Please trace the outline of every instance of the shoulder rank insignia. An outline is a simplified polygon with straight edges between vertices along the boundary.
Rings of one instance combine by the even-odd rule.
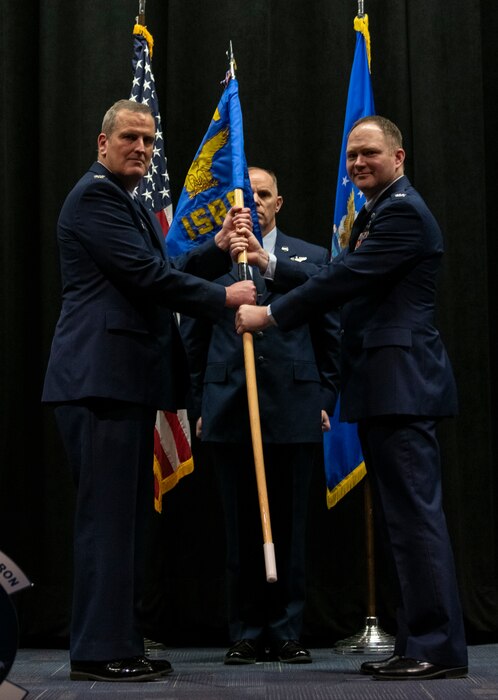
[[[288,246],[282,246],[281,249],[284,252],[288,252],[289,250]]]
[[[406,197],[406,193],[401,193],[402,192],[398,193],[395,193],[393,196],[395,197],[402,198]]]

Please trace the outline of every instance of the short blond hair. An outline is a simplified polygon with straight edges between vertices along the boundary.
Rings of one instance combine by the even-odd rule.
[[[349,132],[348,137],[356,127],[360,126],[361,124],[372,123],[378,126],[383,133],[386,140],[390,145],[394,151],[403,147],[403,138],[400,130],[393,122],[386,118],[378,115],[372,115],[370,116],[366,116],[359,119],[354,123]]]

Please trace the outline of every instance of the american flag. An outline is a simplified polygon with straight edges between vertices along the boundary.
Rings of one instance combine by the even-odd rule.
[[[151,66],[151,58],[153,43],[152,37],[143,25],[136,24],[134,30],[133,79],[130,100],[145,104],[149,106],[154,116],[156,129],[153,155],[150,167],[148,172],[137,187],[136,194],[141,197],[143,203],[156,214],[161,224],[165,236],[167,235],[173,214],[164,144],[164,138],[154,78]]]
[[[155,121],[156,133],[152,160],[149,170],[136,189],[136,196],[140,196],[145,206],[154,212],[160,223],[165,237],[168,232],[173,215],[161,119],[151,62],[153,43],[153,37],[142,24],[135,24],[134,31],[133,79],[130,100],[146,104],[151,108]],[[186,411],[182,409],[175,413],[164,411],[157,411],[154,439],[154,500],[156,511],[161,512],[163,495],[177,484],[180,478],[192,472],[193,466],[191,447],[190,429]]]

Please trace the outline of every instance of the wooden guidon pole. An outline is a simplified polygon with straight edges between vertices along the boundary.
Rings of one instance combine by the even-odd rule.
[[[263,541],[266,576],[268,582],[275,582],[277,577],[274,545],[272,539],[270,516],[264,462],[257,385],[254,352],[253,335],[246,331],[243,335],[243,344],[249,414],[253,452],[263,535]],[[245,251],[238,256],[239,274],[240,279],[248,279],[247,257]],[[235,189],[235,206],[244,207],[243,193],[242,189]]]

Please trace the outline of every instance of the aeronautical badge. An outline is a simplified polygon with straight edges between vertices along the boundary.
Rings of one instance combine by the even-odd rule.
[[[357,241],[355,245],[355,250],[359,247],[364,240],[368,237],[369,233],[369,232],[366,228],[366,230],[360,233],[358,237]]]
[[[398,193],[396,193],[392,196],[399,198],[403,198],[406,197],[406,193],[401,193],[402,192]]]
[[[105,179],[106,177],[105,175],[99,174],[95,174],[94,177],[94,179]]]
[[[302,262],[307,260],[307,257],[305,256],[292,256],[290,259],[290,260],[298,262]]]

